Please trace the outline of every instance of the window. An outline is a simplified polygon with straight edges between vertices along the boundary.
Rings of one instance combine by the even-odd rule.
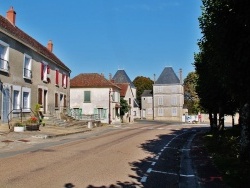
[[[175,106],[177,105],[177,97],[175,95],[173,98],[172,96],[171,103],[174,107]]]
[[[22,107],[24,112],[30,112],[30,105],[31,93],[31,89],[29,88],[22,88]]]
[[[67,86],[67,76],[64,74],[62,74],[62,87],[66,88]]]
[[[131,105],[131,98],[129,98],[129,105]]]
[[[21,100],[21,86],[13,86],[13,108],[14,112],[16,110],[20,110]]]
[[[55,83],[58,87],[59,83],[59,70],[56,70],[56,75],[55,79],[56,77]]]
[[[55,107],[58,108],[58,93],[55,93]]]
[[[6,72],[10,71],[9,70],[9,45],[0,40],[0,70]]]
[[[178,108],[174,107],[172,109],[172,116],[177,116],[177,109]]]
[[[64,95],[64,99],[63,104],[64,107],[67,107],[66,103],[67,105],[66,101],[67,97],[66,99],[66,95]]]
[[[158,100],[158,105],[163,105],[163,97],[159,97]]]
[[[24,55],[24,64],[23,77],[26,78],[31,79],[31,74],[32,74],[31,70],[31,66],[32,58],[29,56],[25,54]]]
[[[45,82],[48,82],[49,75],[50,71],[50,69],[47,63],[46,62],[42,62],[41,65],[41,80]]]
[[[94,114],[97,115],[98,115],[98,119],[106,119],[107,117],[107,109],[99,108],[95,108],[94,110]]]
[[[90,91],[84,91],[84,103],[90,103],[91,101],[91,95]]]
[[[158,116],[163,116],[164,112],[163,114],[164,111],[163,108],[158,108]]]

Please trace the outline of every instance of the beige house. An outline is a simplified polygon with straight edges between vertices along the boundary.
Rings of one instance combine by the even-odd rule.
[[[97,73],[83,73],[85,74],[80,74],[75,77],[71,79],[70,94],[70,102],[71,116],[75,117],[82,120],[98,120],[103,123],[114,124],[121,122],[119,114],[120,114],[120,87],[105,78],[104,76]]]
[[[181,72],[180,74],[180,78],[177,77],[172,67],[165,67],[158,79],[155,82],[153,86],[153,91],[145,90],[141,97],[142,111],[142,118],[147,119],[161,120],[172,121],[176,121],[181,122],[183,113],[184,95],[184,91],[181,79]]]
[[[184,91],[182,83],[181,72],[180,70],[180,78],[178,78],[174,71],[172,67],[165,67],[161,74],[156,81],[153,86],[153,93],[154,119],[157,120],[179,121],[181,122],[182,120],[183,111],[184,97]]]
[[[1,118],[0,123],[4,124],[15,117],[20,117],[21,113],[24,116],[31,114],[36,104],[41,104],[43,113],[46,114],[54,115],[59,113],[66,109],[69,105],[69,79],[71,70],[53,54],[53,45],[52,41],[49,41],[47,47],[44,46],[17,27],[15,22],[16,18],[16,13],[12,6],[7,13],[6,18],[0,15],[0,94],[0,112]]]

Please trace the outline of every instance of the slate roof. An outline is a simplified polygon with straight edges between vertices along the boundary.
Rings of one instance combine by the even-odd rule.
[[[161,74],[155,83],[156,84],[180,84],[180,80],[179,79],[175,73],[172,67],[165,67]]]
[[[132,88],[135,88],[134,84],[132,82],[126,73],[125,70],[118,70],[114,76],[113,75],[112,81],[113,79],[115,83],[129,83]]]
[[[121,97],[125,97],[127,90],[129,86],[129,83],[116,83],[117,86],[121,88],[120,95]]]
[[[30,48],[34,50],[43,55],[54,62],[54,63],[70,72],[72,71],[59,59],[51,52],[44,46],[31,37],[16,26],[10,23],[7,19],[0,15],[0,31],[3,31],[12,36],[14,40],[19,40]]]
[[[152,90],[144,90],[142,94],[141,93],[141,97],[152,97],[153,93],[152,95]]]
[[[97,73],[84,73],[80,74],[71,79],[70,86],[70,88],[104,88],[115,87],[119,89],[120,89],[120,87],[108,80],[102,75],[101,75]]]

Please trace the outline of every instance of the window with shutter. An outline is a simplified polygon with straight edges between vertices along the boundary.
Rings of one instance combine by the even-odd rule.
[[[56,78],[55,82],[58,87],[59,84],[59,70],[56,70]]]
[[[84,103],[90,103],[91,101],[91,95],[90,91],[84,91]]]

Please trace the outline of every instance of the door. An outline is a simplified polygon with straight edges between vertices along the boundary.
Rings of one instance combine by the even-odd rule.
[[[10,87],[8,86],[4,86],[2,89],[3,102],[1,103],[3,103],[2,106],[3,109],[2,120],[3,123],[7,123],[8,121],[8,115],[10,112]]]

